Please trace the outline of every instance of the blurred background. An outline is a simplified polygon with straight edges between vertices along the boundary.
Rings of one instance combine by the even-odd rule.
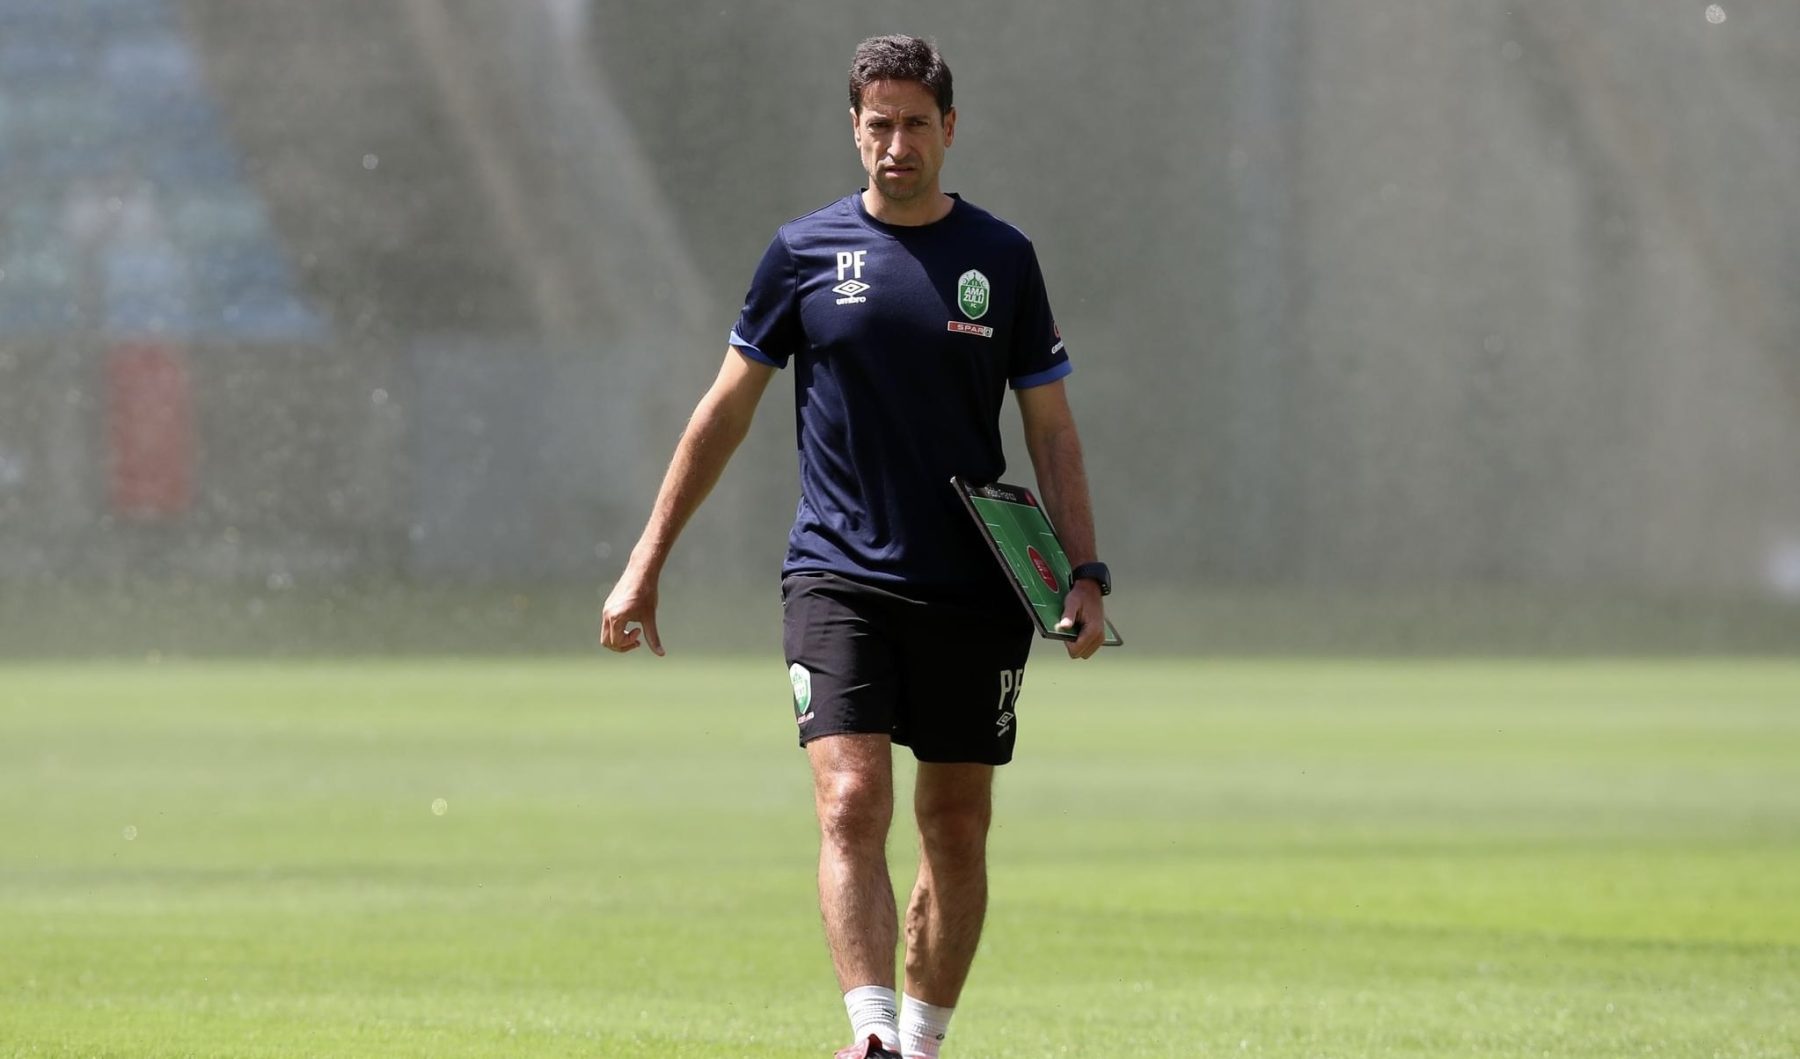
[[[902,31],[935,37],[955,73],[960,122],[944,183],[1032,234],[1078,371],[1072,378],[1120,627],[1137,648],[1195,653],[1277,651],[1793,651],[1800,641],[1800,6],[1789,2],[1192,0],[1127,8],[1017,0],[908,4],[903,18],[822,0],[772,5],[533,0],[0,0],[0,655],[588,650],[598,604],[638,534],[684,419],[717,367],[751,271],[776,226],[860,186],[843,92],[850,50],[868,34]],[[664,636],[673,649],[777,649],[776,574],[797,493],[790,382],[781,376],[724,482],[684,536],[665,583]],[[1011,478],[1030,477],[1015,432]]]

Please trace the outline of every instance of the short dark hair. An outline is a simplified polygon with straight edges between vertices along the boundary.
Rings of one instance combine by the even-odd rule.
[[[947,114],[953,106],[952,74],[933,42],[907,35],[887,35],[866,39],[856,48],[849,74],[849,97],[853,110],[860,112],[863,91],[869,83],[885,80],[915,81],[925,86],[934,95],[941,114]]]

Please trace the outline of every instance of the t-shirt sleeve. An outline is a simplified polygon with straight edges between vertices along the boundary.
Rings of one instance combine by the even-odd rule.
[[[1015,337],[1008,374],[1012,389],[1025,389],[1053,382],[1070,374],[1073,368],[1052,313],[1045,284],[1034,248],[1028,243],[1025,250],[1025,273],[1020,288],[1014,332]]]
[[[778,232],[766,250],[756,270],[739,317],[729,336],[728,342],[748,357],[779,368],[783,368],[799,345],[800,333],[797,265],[782,235]]]

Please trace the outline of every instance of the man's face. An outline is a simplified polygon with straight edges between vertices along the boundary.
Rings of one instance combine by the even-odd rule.
[[[919,81],[873,81],[863,89],[861,110],[851,110],[855,139],[872,189],[890,201],[907,204],[939,193],[938,179],[945,152],[953,140],[956,112],[940,113],[934,95]]]

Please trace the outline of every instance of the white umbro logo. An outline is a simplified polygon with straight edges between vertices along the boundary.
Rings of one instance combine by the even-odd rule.
[[[867,298],[862,296],[871,286],[860,279],[865,265],[866,250],[859,249],[852,251],[839,251],[836,255],[836,277],[839,282],[830,290],[842,296],[835,303],[840,306],[867,302]],[[846,279],[847,272],[851,278]]]

